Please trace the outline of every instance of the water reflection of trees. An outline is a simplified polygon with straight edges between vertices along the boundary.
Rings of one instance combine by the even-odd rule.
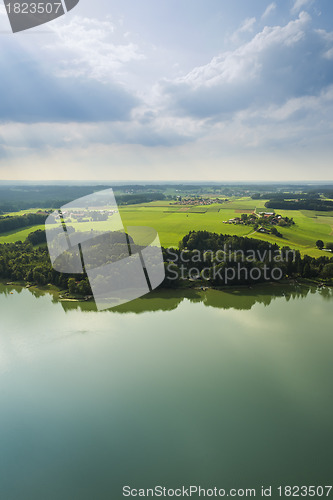
[[[331,300],[333,296],[333,288],[323,287],[319,289],[319,294],[326,300]]]
[[[250,288],[246,287],[234,288],[219,290],[212,289],[204,290],[195,289],[183,290],[160,290],[152,293],[128,303],[116,307],[108,311],[121,314],[130,313],[138,314],[146,312],[169,311],[175,310],[182,302],[187,301],[194,303],[202,303],[204,306],[222,309],[250,310],[257,304],[262,304],[268,306],[274,301],[278,299],[288,301],[295,300],[306,297],[310,294],[318,294],[326,300],[333,300],[333,288],[325,287],[317,288],[319,287],[296,284],[289,284],[285,285],[279,284],[272,284]],[[96,312],[97,308],[94,302],[75,302],[63,301],[56,295],[51,295],[52,302],[56,304],[60,303],[65,312],[76,310],[80,310],[83,312]],[[26,290],[21,287],[17,287],[0,285],[0,293],[8,295],[14,291],[18,293],[24,291],[31,293],[36,299],[45,296],[45,292],[35,289]]]
[[[284,298],[287,302],[293,299],[305,298],[310,292],[311,288],[307,286],[295,285],[272,285],[268,286],[264,285],[264,286],[240,289],[236,289],[214,293],[208,293],[203,303],[207,306],[224,309],[250,310],[255,304],[262,304],[268,307],[274,300]],[[221,296],[217,295],[221,292]]]
[[[10,285],[0,284],[0,293],[7,296],[13,294],[14,292],[20,294],[22,291],[22,287],[13,285]]]
[[[304,285],[274,285],[268,286],[264,285],[259,287],[227,290],[189,290],[159,291],[148,295],[144,297],[114,308],[110,311],[117,313],[134,313],[138,314],[146,312],[163,311],[171,311],[176,309],[182,302],[187,301],[194,303],[203,303],[204,306],[228,310],[226,309],[249,310],[257,304],[261,304],[268,306],[274,301],[278,299],[287,301],[305,298],[310,294],[318,293],[327,300],[333,299],[333,289],[325,287],[320,289]],[[97,310],[92,303],[81,304],[79,303],[67,303],[65,301],[62,305],[65,310],[71,310],[79,307],[82,311]]]

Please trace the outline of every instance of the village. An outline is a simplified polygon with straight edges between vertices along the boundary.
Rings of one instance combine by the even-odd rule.
[[[182,198],[181,196],[177,196],[177,201],[173,203],[170,203],[170,205],[194,206],[207,206],[215,204],[220,204],[224,203],[228,201],[228,199],[214,198],[204,198],[198,197]]]
[[[104,210],[97,209],[91,210],[84,209],[76,210],[63,211],[61,215],[59,214],[53,214],[54,221],[61,221],[63,216],[67,222],[79,222],[102,221],[107,221],[109,217],[118,212],[117,210],[104,209]]]
[[[235,224],[248,225],[253,226],[254,230],[264,234],[268,234],[272,233],[278,236],[283,236],[277,231],[276,226],[283,227],[289,227],[295,223],[293,219],[294,218],[284,217],[274,212],[258,212],[254,211],[249,214],[244,213],[239,216],[232,218],[227,221],[222,221],[226,224]]]

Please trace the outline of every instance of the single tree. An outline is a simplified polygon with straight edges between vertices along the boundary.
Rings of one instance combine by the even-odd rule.
[[[319,250],[322,250],[324,247],[324,242],[321,240],[317,240],[316,245]]]

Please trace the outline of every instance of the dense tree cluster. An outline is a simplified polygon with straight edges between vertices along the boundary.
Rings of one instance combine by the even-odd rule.
[[[166,199],[165,195],[161,193],[140,193],[138,194],[131,194],[117,195],[116,198],[118,205],[128,205],[145,203],[149,203],[153,201],[161,201]]]
[[[46,243],[46,235],[45,230],[38,230],[29,234],[26,241],[34,246],[39,245]]]
[[[32,207],[49,208],[58,208],[74,200],[104,189],[108,189],[112,186],[103,185],[89,186],[39,186],[0,186],[0,214],[28,209]],[[166,199],[160,186],[118,186],[115,190],[116,197],[118,204],[131,204],[144,203],[152,201]]]
[[[207,280],[214,285],[224,285],[220,272],[229,269],[236,268],[240,264],[244,271],[242,275],[230,280],[228,284],[233,285],[265,281],[270,278],[271,273],[277,268],[282,270],[282,277],[299,277],[328,280],[333,279],[333,258],[325,255],[319,258],[315,258],[307,256],[301,257],[299,251],[292,252],[288,247],[283,247],[260,240],[251,238],[213,233],[206,231],[191,231],[181,241],[178,249],[163,249],[163,253],[166,277],[161,287],[177,288],[184,285],[184,281],[192,277],[191,270],[193,264],[198,271],[198,277]],[[33,246],[34,241],[38,244],[45,242],[45,231],[36,231],[24,242],[9,243],[0,245],[0,278],[6,280],[41,285],[52,284],[75,295],[91,295],[91,288],[86,274],[72,275],[60,273],[54,270],[51,264],[46,246]],[[98,265],[101,261],[105,264],[128,257],[128,246],[121,237],[120,233],[112,233],[102,244],[98,237],[93,240],[88,248],[89,258],[93,264]],[[250,271],[255,268],[263,270],[265,265],[268,270],[268,278],[256,279],[247,276],[245,270]],[[135,253],[141,248],[134,245],[130,238],[131,247]],[[243,259],[239,254],[248,256],[251,251],[255,257]],[[272,256],[279,256],[277,262]],[[221,252],[226,256],[221,260]],[[105,280],[103,276],[97,279]]]
[[[293,201],[282,199],[278,199],[274,200],[271,200],[265,203],[265,207],[272,209],[295,210],[303,210],[326,211],[333,211],[333,201],[324,200],[318,199],[300,199],[297,201]]]
[[[104,188],[105,186],[47,186],[16,186],[0,186],[0,213],[9,212],[13,212],[28,209],[32,207],[48,208],[55,207],[60,207],[74,199],[82,197]]]
[[[30,234],[26,241],[0,245],[0,278],[5,280],[40,285],[52,284],[62,289],[67,289],[71,294],[84,295],[91,295],[91,288],[86,273],[78,274],[70,274],[60,273],[54,270],[51,264],[48,250],[46,246],[35,247],[46,241],[45,231],[39,230]],[[85,256],[92,269],[100,266],[110,264],[118,260],[122,260],[128,257],[129,251],[127,240],[122,233],[118,232],[103,234],[95,234],[94,238],[85,242]],[[131,237],[127,237],[133,252],[137,252],[141,247],[135,245]],[[71,251],[67,251],[64,258],[71,259]],[[97,276],[97,280],[106,280],[101,271],[101,276]],[[68,232],[75,232],[74,228],[68,226]],[[122,278],[120,274],[118,278],[120,282]]]
[[[333,199],[333,187],[332,185],[330,186],[320,186],[318,190],[317,191],[318,194],[323,194],[326,198]]]
[[[15,242],[17,243],[0,244],[0,278],[10,281],[20,281],[28,283],[35,283],[39,285],[43,285],[51,283],[62,288],[67,288],[68,276],[63,276],[53,270],[49,259],[49,255],[46,248],[33,247],[32,243],[26,242]]]
[[[14,230],[35,225],[43,225],[47,217],[47,214],[35,213],[30,213],[25,215],[19,216],[0,216],[0,233],[8,232]]]
[[[278,192],[255,193],[250,197],[254,200],[265,199],[282,201],[283,200],[298,200],[301,198],[302,200],[313,199],[318,198],[318,193],[312,192],[308,193],[286,192],[276,191]]]
[[[30,233],[25,242],[21,242],[0,244],[0,278],[9,281],[21,282],[43,286],[47,284],[54,285],[64,290],[68,289],[70,279],[74,279],[75,285],[75,292],[79,294],[86,295],[92,294],[86,275],[70,275],[60,273],[54,270],[51,264],[48,250],[46,246],[38,246],[46,242],[46,235],[44,230],[39,230]],[[70,232],[75,230],[69,227]]]
[[[27,241],[0,245],[0,278],[9,281],[21,282],[38,285],[52,284],[63,290],[68,290],[72,293],[83,295],[90,295],[91,293],[89,282],[86,275],[70,275],[60,273],[54,270],[50,261],[47,248],[35,247]]]
[[[166,263],[166,278],[163,285],[169,287],[178,287],[181,280],[176,279],[176,272],[181,277],[191,276],[191,269],[196,268],[199,272],[199,278],[205,272],[204,279],[208,279],[215,285],[225,284],[221,278],[221,274],[216,271],[239,267],[244,270],[239,276],[236,272],[233,280],[228,284],[250,284],[254,282],[267,281],[277,267],[282,271],[280,279],[285,277],[317,279],[333,279],[333,257],[324,256],[317,258],[306,256],[302,257],[299,251],[293,251],[287,246],[281,248],[277,245],[256,239],[244,237],[213,233],[206,231],[191,231],[180,241],[179,249],[164,249],[164,259]],[[263,270],[266,265],[267,273],[262,275],[260,279],[252,279],[250,271],[255,268]],[[221,252],[226,256],[221,260]]]

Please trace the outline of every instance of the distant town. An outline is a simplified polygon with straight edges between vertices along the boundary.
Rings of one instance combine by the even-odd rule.
[[[207,206],[215,204],[220,204],[230,201],[226,198],[227,199],[217,198],[204,198],[198,197],[182,198],[181,196],[177,196],[177,201],[173,203],[170,203],[170,205],[196,206]]]

